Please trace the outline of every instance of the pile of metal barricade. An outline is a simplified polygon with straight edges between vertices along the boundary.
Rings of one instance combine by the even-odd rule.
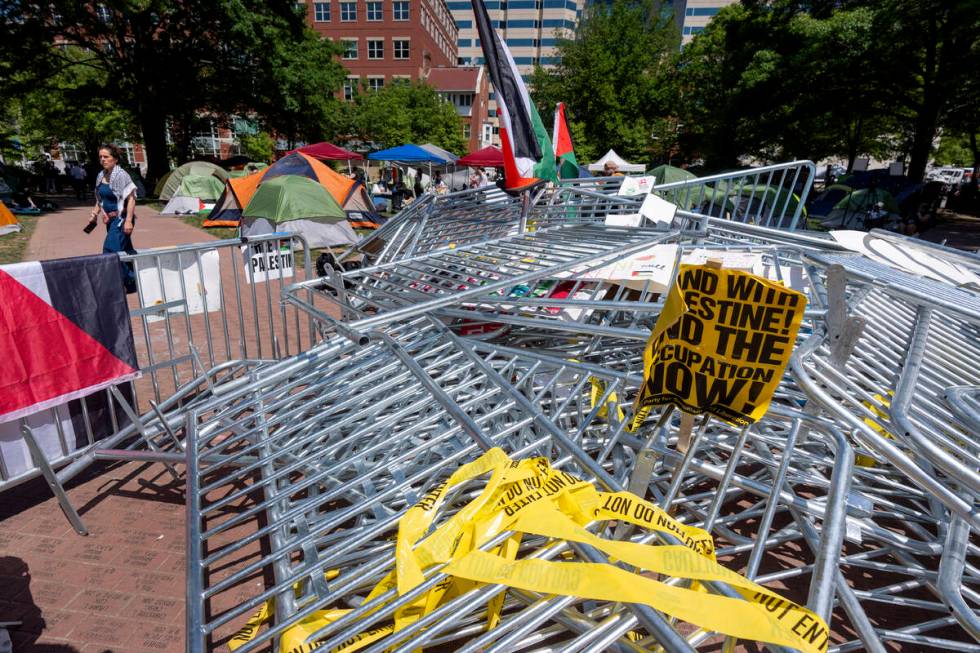
[[[654,188],[679,208],[671,224],[611,227],[608,217],[638,214],[643,198],[619,195],[620,178],[585,181],[514,199],[491,187],[420,200],[339,259],[334,272],[286,287],[281,300],[313,320],[317,344],[280,360],[234,360],[222,363],[223,375],[203,374],[139,419],[116,441],[170,466],[187,484],[187,650],[598,651],[791,650],[790,646],[726,634],[633,599],[536,591],[516,583],[460,582],[442,560],[420,567],[416,585],[403,587],[390,576],[404,571],[398,542],[400,522],[458,469],[499,448],[511,461],[534,458],[605,493],[628,492],[659,507],[677,523],[709,532],[719,564],[817,615],[830,629],[822,633],[803,617],[786,625],[819,651],[976,651],[980,645],[980,512],[980,257],[883,232],[864,234],[857,245],[801,229],[812,163],[798,162]],[[633,429],[633,400],[644,381],[643,353],[677,262],[708,260],[746,269],[806,293],[808,303],[789,367],[764,418],[746,427],[662,407]],[[599,564],[625,571],[637,567],[582,540],[507,530],[472,545],[487,552],[513,546],[514,559]],[[449,486],[420,536],[466,516],[487,482],[486,475]],[[647,530],[609,519],[583,525],[592,535],[610,540],[678,548],[677,532]],[[746,601],[736,582],[648,573],[662,586],[697,591],[707,611],[714,597]],[[785,603],[762,601],[773,614]]]

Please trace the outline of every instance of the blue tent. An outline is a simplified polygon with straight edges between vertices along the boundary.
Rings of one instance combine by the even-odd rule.
[[[451,162],[432,153],[418,146],[410,144],[404,145],[368,154],[367,159],[375,161],[390,161],[402,163],[413,164],[426,163],[436,165],[444,165]]]

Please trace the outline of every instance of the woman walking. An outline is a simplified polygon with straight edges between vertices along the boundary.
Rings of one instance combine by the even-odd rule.
[[[107,233],[103,246],[103,253],[119,253],[136,254],[131,238],[135,223],[136,187],[129,174],[118,165],[121,152],[115,145],[108,144],[99,149],[99,161],[102,169],[97,176],[95,190],[96,203],[91,214],[91,219],[86,230],[90,232],[96,226],[100,215],[107,229]],[[124,283],[127,293],[136,292],[136,280],[132,265],[121,263]]]

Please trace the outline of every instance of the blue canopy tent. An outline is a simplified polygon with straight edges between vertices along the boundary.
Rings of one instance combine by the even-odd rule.
[[[391,148],[368,154],[367,159],[373,161],[384,161],[398,164],[419,166],[424,163],[428,166],[430,180],[432,176],[432,166],[445,166],[453,162],[419,146],[411,144],[406,144],[401,146]]]

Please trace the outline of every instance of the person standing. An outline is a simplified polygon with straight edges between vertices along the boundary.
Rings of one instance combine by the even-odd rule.
[[[76,198],[83,201],[87,199],[86,171],[80,164],[76,164],[70,169],[70,174],[76,195]]]
[[[107,233],[103,246],[103,253],[119,253],[136,254],[131,238],[135,223],[136,187],[129,174],[118,165],[122,152],[114,145],[108,144],[99,149],[99,160],[102,169],[97,175],[95,187],[95,206],[92,211],[88,231],[95,227],[100,216],[107,229]],[[136,280],[132,264],[121,263],[124,283],[127,294],[136,291]]]

